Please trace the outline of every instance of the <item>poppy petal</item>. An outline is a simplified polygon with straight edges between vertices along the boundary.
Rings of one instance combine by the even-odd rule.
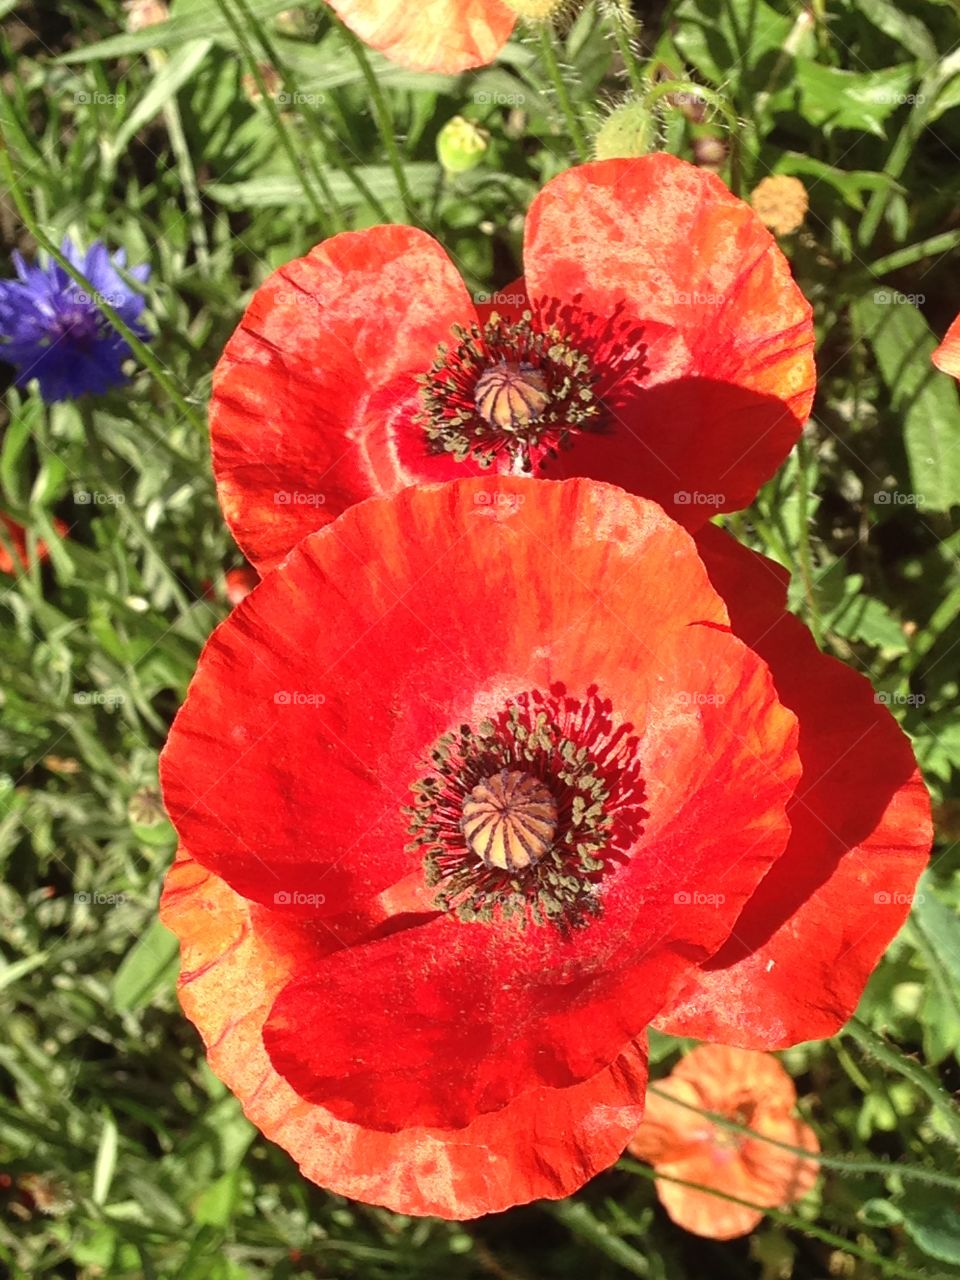
[[[641,1118],[646,1075],[644,1046],[631,1043],[615,1063],[585,1083],[565,1089],[541,1089],[522,1095],[502,1112],[478,1117],[467,1129],[453,1132],[411,1127],[395,1133],[379,1132],[337,1120],[325,1109],[301,1098],[271,1065],[260,1032],[276,996],[298,965],[313,960],[326,944],[305,923],[252,905],[181,851],[167,878],[160,909],[165,923],[180,939],[182,966],[178,993],[186,1015],[195,1023],[205,1043],[210,1067],[239,1098],[250,1121],[296,1160],[304,1176],[337,1193],[402,1212],[463,1219],[497,1211],[538,1198],[563,1198],[615,1161]]]
[[[530,207],[525,234],[525,281],[541,323],[557,322],[603,374],[596,391],[616,420],[611,432],[577,435],[572,447],[546,468],[551,475],[581,474],[617,483],[655,499],[690,528],[698,527],[717,511],[744,508],[790,451],[809,412],[815,385],[811,308],[792,279],[786,259],[756,215],[715,176],[662,152],[637,159],[596,162],[571,169],[549,182]]]
[[[454,322],[471,323],[475,313],[464,284],[440,246],[427,234],[406,226],[386,226],[338,235],[273,273],[256,293],[218,363],[214,377],[210,417],[214,469],[222,508],[237,542],[261,573],[275,566],[302,537],[334,519],[343,509],[382,489],[384,478],[371,475],[367,434],[393,402],[411,394],[412,376],[429,367]],[[410,482],[394,464],[394,475],[385,478],[392,488]],[[432,478],[417,470],[412,479]]]
[[[669,1033],[761,1049],[781,1048],[804,1040],[833,1036],[853,1013],[870,973],[909,912],[917,880],[926,864],[932,840],[929,797],[917,769],[909,742],[865,678],[819,650],[801,621],[786,612],[786,576],[783,570],[712,526],[698,534],[698,545],[714,584],[727,602],[734,630],[769,663],[781,700],[799,716],[803,780],[790,807],[793,834],[786,855],[771,869],[739,919],[729,943],[697,975],[658,1024]]]
[[[958,316],[950,326],[942,342],[932,354],[932,361],[939,370],[955,378],[960,379],[960,316]]]
[[[412,5],[406,0],[329,0],[339,17],[366,43],[391,59],[415,70],[452,74],[492,62],[508,40],[517,16],[499,0],[422,0]]]

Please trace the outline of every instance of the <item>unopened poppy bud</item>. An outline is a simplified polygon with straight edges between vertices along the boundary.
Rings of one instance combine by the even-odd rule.
[[[799,179],[786,175],[775,175],[762,180],[751,194],[750,203],[764,224],[778,235],[785,235],[797,231],[803,223],[809,207],[809,198],[805,187]]]
[[[694,141],[693,148],[695,162],[699,167],[714,170],[719,169],[726,161],[728,150],[724,142],[719,138],[712,136],[699,137]]]
[[[481,163],[489,144],[489,133],[462,116],[456,116],[447,122],[439,132],[436,146],[438,158],[444,170],[449,174],[459,174],[471,170]]]
[[[614,110],[601,127],[594,140],[594,152],[597,159],[633,158],[645,155],[654,150],[655,126],[653,117],[645,102],[638,100],[631,100]]]

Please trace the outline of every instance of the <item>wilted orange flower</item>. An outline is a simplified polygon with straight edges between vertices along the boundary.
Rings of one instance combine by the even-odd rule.
[[[630,1153],[653,1165],[658,1174],[700,1184],[763,1207],[784,1207],[803,1197],[817,1182],[817,1161],[807,1160],[768,1142],[726,1128],[707,1119],[699,1110],[717,1113],[746,1126],[769,1139],[815,1153],[820,1152],[817,1136],[809,1126],[792,1115],[797,1094],[791,1077],[774,1056],[760,1052],[709,1044],[693,1049],[657,1087],[671,1097],[648,1091],[645,1120],[627,1148]],[[762,1219],[763,1212],[701,1190],[657,1179],[657,1195],[672,1220],[688,1231],[711,1239],[726,1240],[750,1233]]]

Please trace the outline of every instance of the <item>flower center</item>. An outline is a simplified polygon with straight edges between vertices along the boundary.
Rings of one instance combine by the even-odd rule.
[[[548,788],[536,778],[523,771],[504,769],[477,784],[470,792],[462,807],[461,830],[468,848],[487,866],[507,871],[523,870],[540,861],[552,845],[557,823],[556,801]]]
[[[628,856],[642,826],[644,789],[637,756],[638,741],[629,724],[616,724],[611,704],[592,687],[582,699],[569,696],[560,684],[546,694],[534,690],[511,699],[501,711],[475,728],[465,724],[443,736],[434,744],[425,774],[412,784],[414,804],[406,809],[413,850],[422,853],[427,883],[437,889],[437,905],[467,921],[513,920],[521,926],[551,922],[562,928],[582,925],[601,911],[600,886],[605,874]]]
[[[528,473],[571,443],[574,432],[601,429],[601,413],[588,360],[555,327],[535,330],[531,313],[526,311],[518,321],[507,321],[494,312],[485,324],[453,328],[457,343],[451,350],[443,343],[429,372],[421,376],[421,410],[419,419],[432,453],[449,452],[459,461],[470,459],[485,467],[497,462]]]

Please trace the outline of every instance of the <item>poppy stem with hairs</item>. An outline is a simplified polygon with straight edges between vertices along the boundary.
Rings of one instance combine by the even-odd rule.
[[[549,78],[568,126],[570,134],[578,159],[583,163],[590,158],[586,135],[569,93],[557,55],[555,45],[556,33],[551,23],[543,22],[540,31],[540,51]]]
[[[960,1192],[960,1178],[918,1165],[882,1160],[862,1160],[854,1157],[832,1156],[778,1140],[767,1134],[722,1114],[683,1100],[652,1084],[648,1088],[648,1093],[668,1100],[680,1108],[703,1117],[712,1124],[773,1148],[784,1151],[808,1161],[814,1161],[823,1168],[854,1177],[864,1177],[872,1175],[890,1176],[894,1174],[898,1177]],[[864,1080],[862,1088],[869,1089],[869,1082]]]
[[[602,9],[609,17],[614,33],[617,45],[632,91],[640,97],[645,97],[648,87],[640,68],[640,63],[632,43],[636,35],[637,23],[632,14],[627,0],[608,0]]]
[[[43,231],[17,183],[5,134],[0,123],[0,174],[10,193],[25,226],[36,242],[77,284],[94,298],[97,306],[112,326],[120,333],[139,360],[152,374],[181,412],[199,431],[205,433],[207,428],[204,416],[196,407],[190,404],[178,389],[169,373],[148,347],[124,321],[117,312],[98,292],[90,280],[66,258]]]
[[[402,157],[397,142],[391,110],[371,66],[362,42],[341,22],[337,20],[338,27],[351,48],[368,90],[383,144],[396,181],[400,197],[408,222],[412,225],[418,225],[415,206],[406,176]]]
[[[740,132],[741,122],[725,97],[708,87],[689,80],[661,80],[646,91],[645,103],[651,109],[659,99],[681,94],[700,99],[720,115],[729,132],[730,150],[730,188],[734,195],[739,195],[742,184],[740,154]]]
[[[872,1057],[884,1066],[902,1075],[917,1087],[932,1103],[943,1122],[944,1137],[960,1148],[960,1108],[930,1071],[911,1058],[894,1048],[857,1017],[852,1017],[842,1032],[856,1040],[865,1054]]]

